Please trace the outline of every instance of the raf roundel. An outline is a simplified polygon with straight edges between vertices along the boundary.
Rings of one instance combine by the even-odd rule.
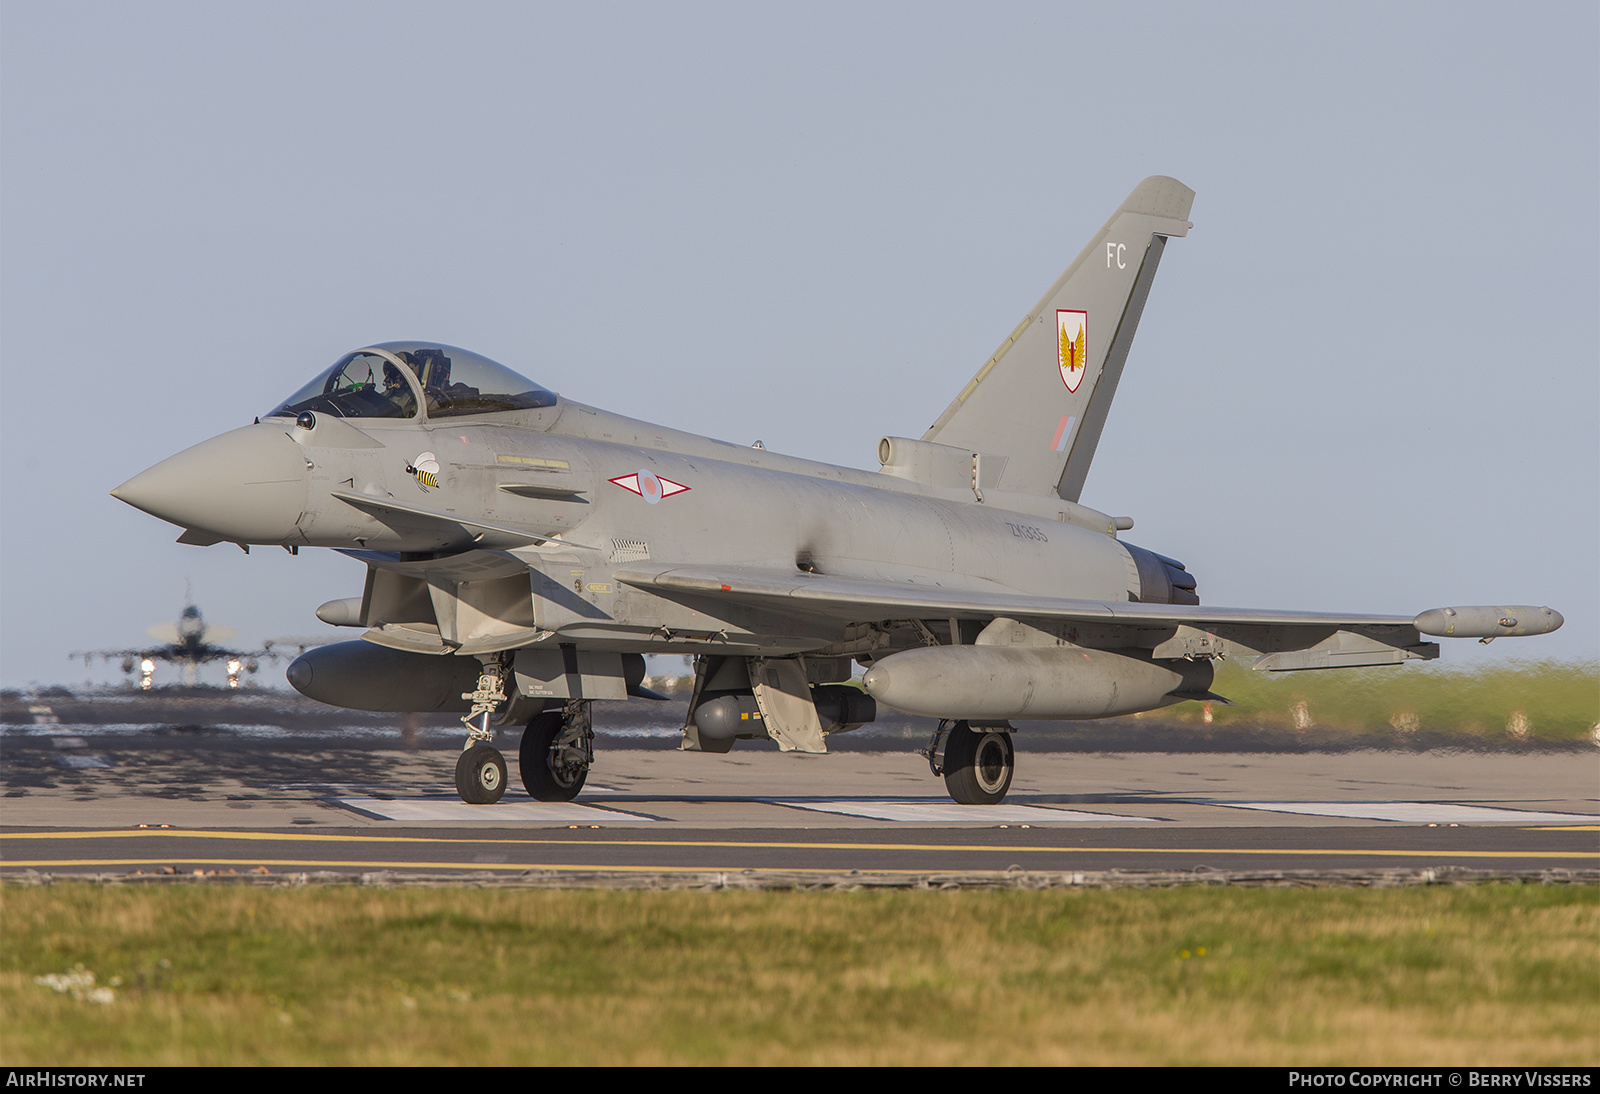
[[[642,469],[636,473],[607,480],[640,496],[649,504],[656,504],[665,497],[688,491],[690,487],[672,480],[660,477],[647,470]]]

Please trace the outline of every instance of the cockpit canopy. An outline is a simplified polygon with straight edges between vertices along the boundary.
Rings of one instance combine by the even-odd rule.
[[[557,395],[496,362],[466,350],[435,343],[392,342],[379,344],[346,355],[266,416],[271,417],[295,417],[306,411],[350,418],[416,418],[420,404],[429,419],[538,408],[555,405]]]

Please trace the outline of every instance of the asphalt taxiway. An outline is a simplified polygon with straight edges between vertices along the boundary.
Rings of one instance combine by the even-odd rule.
[[[517,877],[544,873],[634,875],[710,871],[909,875],[1155,871],[1189,874],[1467,869],[1517,873],[1594,873],[1600,866],[1600,752],[1379,751],[1271,753],[1033,752],[1020,734],[1017,775],[1008,799],[995,807],[956,806],[912,746],[809,757],[750,747],[719,757],[603,739],[587,787],[574,803],[538,803],[520,792],[514,734],[504,741],[513,788],[494,806],[466,806],[452,792],[455,749],[443,740],[266,736],[214,728],[182,732],[64,725],[8,726],[0,750],[0,874],[116,876],[319,873]]]

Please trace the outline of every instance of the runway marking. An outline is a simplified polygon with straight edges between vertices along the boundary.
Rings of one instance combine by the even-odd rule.
[[[581,840],[547,838],[410,836],[285,832],[244,832],[232,830],[120,829],[99,831],[0,833],[0,846],[11,840],[54,840],[155,837],[169,839],[191,838],[253,842],[412,844],[519,846],[667,847],[676,848],[757,849],[885,850],[902,852],[954,850],[1013,853],[1142,853],[1356,855],[1474,857],[1600,857],[1600,849],[1575,851],[1388,850],[1324,848],[1247,848],[1086,846],[934,843],[763,841],[751,840],[590,839]],[[16,864],[0,859],[0,866]]]
[[[57,763],[61,766],[71,769],[103,769],[112,767],[110,762],[100,755],[61,755],[55,757]]]
[[[500,821],[527,823],[601,823],[622,821],[652,823],[654,818],[607,808],[600,808],[574,803],[523,801],[497,803],[493,806],[472,805],[453,799],[405,799],[339,798],[336,803],[368,815],[388,820],[424,822]]]
[[[1160,823],[1154,818],[1096,813],[1032,806],[970,806],[935,800],[924,802],[897,800],[858,801],[854,800],[819,801],[767,798],[767,803],[800,809],[899,822],[922,822],[1045,823],[1117,821]]]
[[[728,867],[552,863],[391,862],[356,860],[188,859],[174,858],[159,860],[165,864],[171,864],[249,869],[259,866],[314,868],[356,868],[393,871],[414,869],[592,872],[703,873],[737,873],[770,871],[784,873],[838,874],[840,867],[796,867],[732,868]],[[152,860],[83,859],[79,860],[42,860],[0,864],[5,867],[23,867],[30,868],[88,866],[125,866],[133,862],[148,862]],[[895,868],[874,869],[872,873],[918,874],[941,873],[1005,873],[999,870],[926,870]]]
[[[419,870],[595,872],[606,873],[783,873],[838,874],[847,867],[752,867],[561,863],[497,863],[432,861],[310,860],[183,858],[160,859],[96,859],[24,860],[0,863],[0,870],[88,867],[126,867],[134,863],[236,868],[247,871],[257,867],[316,869],[348,868],[381,871]],[[1600,857],[1589,853],[1451,851],[1372,851],[1325,849],[1307,849],[1051,848],[1059,852],[1158,854],[1259,855],[1347,856],[1360,859],[1380,858],[1481,859],[1503,858],[1558,859]],[[920,875],[1011,873],[1015,871],[975,868],[914,868],[874,866],[867,868],[870,873]],[[1009,852],[1046,849],[1000,848]],[[1061,867],[1035,871],[1052,873],[1061,872]]]
[[[1554,824],[1589,821],[1594,818],[1581,814],[1545,812],[1439,803],[1389,802],[1241,802],[1208,799],[1191,800],[1193,804],[1310,815],[1416,823],[1446,823],[1469,824],[1491,823],[1530,824]]]
[[[321,781],[274,784],[273,790],[305,790],[318,791],[336,798],[355,797],[392,791],[401,795],[408,793],[411,788],[398,787],[389,783],[348,784]],[[617,788],[586,784],[582,791],[586,795],[593,793],[621,793]],[[418,800],[461,801],[458,797],[451,795],[438,795],[430,797],[415,798],[401,797],[379,800]],[[521,800],[519,795],[515,795],[503,804],[509,805]],[[485,806],[475,806],[481,810]]]
[[[948,852],[952,850],[1010,854],[1096,854],[1244,856],[1275,855],[1309,857],[1468,859],[1600,859],[1600,850],[1554,851],[1404,850],[1333,848],[1231,848],[1084,846],[1039,846],[865,843],[811,843],[787,841],[601,840],[491,839],[280,833],[255,833],[167,830],[117,830],[101,832],[7,834],[4,839],[59,839],[155,837],[275,842],[381,843],[591,847],[665,847],[716,850],[757,849]],[[267,866],[403,870],[407,869],[713,872],[729,867],[681,867],[571,863],[478,863],[418,861],[231,859],[180,857],[0,860],[0,870],[60,868],[93,866],[124,867],[134,863],[244,867]],[[873,868],[878,872],[921,874],[983,871]],[[742,867],[836,873],[840,867],[812,868]]]

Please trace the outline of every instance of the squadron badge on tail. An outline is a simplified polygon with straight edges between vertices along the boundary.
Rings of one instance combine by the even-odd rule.
[[[1087,312],[1078,310],[1057,310],[1058,328],[1059,366],[1063,381],[1069,392],[1076,392],[1084,375],[1086,360],[1086,338]]]

